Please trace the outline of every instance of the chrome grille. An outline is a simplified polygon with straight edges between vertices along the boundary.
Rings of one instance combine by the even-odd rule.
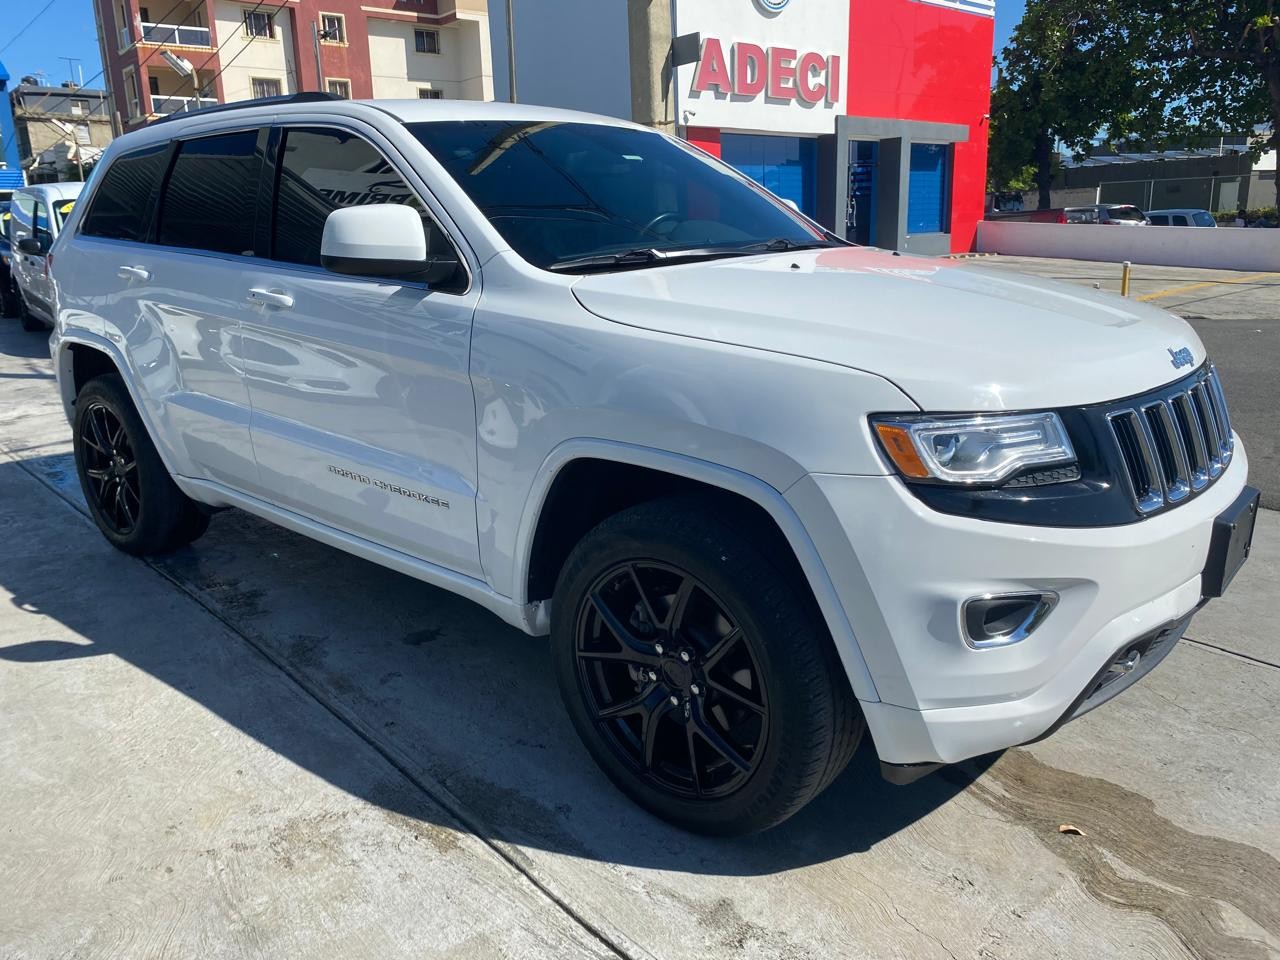
[[[1216,370],[1211,364],[1191,379],[1106,413],[1111,431],[1120,452],[1129,489],[1140,513],[1148,514],[1180,502],[1206,488],[1219,477],[1232,457],[1234,443],[1225,399]]]

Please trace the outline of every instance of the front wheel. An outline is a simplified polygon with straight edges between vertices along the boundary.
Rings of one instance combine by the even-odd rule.
[[[73,442],[77,471],[90,512],[103,535],[118,549],[136,556],[171,552],[203,535],[209,523],[207,514],[177,488],[150,439],[122,381],[114,374],[100,376],[88,382],[77,396],[73,426]]]
[[[717,501],[691,497],[656,501],[630,509],[603,522],[576,546],[558,580],[552,611],[552,651],[560,691],[578,733],[606,774],[631,798],[657,816],[697,833],[739,835],[764,830],[785,820],[825,788],[846,765],[865,726],[824,625],[798,577],[759,548],[742,522],[718,516]]]

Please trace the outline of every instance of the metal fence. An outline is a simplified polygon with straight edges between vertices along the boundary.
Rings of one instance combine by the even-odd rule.
[[[1131,204],[1145,210],[1176,208],[1204,209],[1216,213],[1234,212],[1243,206],[1249,206],[1250,179],[1248,175],[1102,182],[1099,188],[1099,202]],[[1273,195],[1265,202],[1274,203]]]

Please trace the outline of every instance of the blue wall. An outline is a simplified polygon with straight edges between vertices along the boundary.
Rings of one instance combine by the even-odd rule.
[[[19,148],[14,123],[8,88],[10,77],[2,62],[0,64],[0,142],[3,146],[3,152],[0,157],[6,164],[6,168],[0,170],[0,190],[12,190],[24,185]]]

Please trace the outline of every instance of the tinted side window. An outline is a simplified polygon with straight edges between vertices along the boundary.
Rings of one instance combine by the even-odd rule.
[[[157,242],[165,245],[241,255],[254,255],[256,199],[263,156],[257,148],[259,136],[257,129],[182,141],[161,201]]]
[[[36,205],[33,223],[33,236],[44,243],[46,248],[52,244],[53,238],[50,228],[50,222],[45,202],[39,201]]]
[[[450,243],[424,209],[414,192],[376,148],[356,135],[340,130],[317,128],[296,128],[285,131],[276,195],[272,258],[280,261],[319,266],[323,227],[330,212],[340,207],[382,203],[406,204],[422,212],[429,253],[448,251]]]
[[[116,158],[105,172],[80,227],[81,234],[120,240],[145,241],[150,202],[153,190],[163,175],[169,148],[167,143]]]
[[[1169,217],[1166,215],[1154,215],[1150,218],[1153,225],[1169,225]]]

